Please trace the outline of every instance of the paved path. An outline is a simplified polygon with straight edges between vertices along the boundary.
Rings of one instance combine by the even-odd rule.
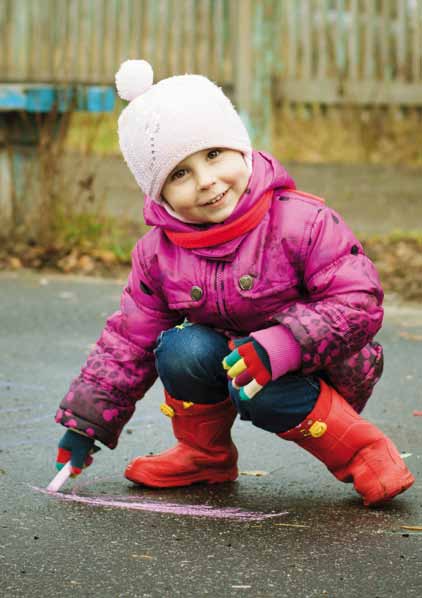
[[[364,509],[353,489],[336,481],[318,462],[295,446],[237,420],[233,434],[240,451],[240,467],[243,472],[264,471],[264,476],[241,475],[237,483],[161,491],[135,488],[121,476],[126,463],[136,454],[159,451],[171,444],[169,421],[160,414],[161,386],[154,386],[127,427],[115,452],[104,448],[96,457],[95,464],[73,485],[66,486],[65,494],[71,499],[104,501],[101,506],[49,497],[40,492],[52,478],[56,443],[63,430],[52,421],[56,406],[99,333],[106,315],[117,307],[121,285],[111,281],[1,273],[0,278],[1,297],[0,370],[0,482],[1,486],[0,595],[5,598],[130,597],[184,598],[208,596],[230,597],[343,598],[362,597],[395,598],[420,597],[422,585],[422,533],[405,530],[402,526],[422,525],[422,418],[411,415],[414,409],[422,409],[422,310],[389,307],[380,340],[385,344],[386,371],[365,413],[394,439],[417,478],[416,486],[384,508]],[[140,506],[143,510],[120,508],[123,502]]]

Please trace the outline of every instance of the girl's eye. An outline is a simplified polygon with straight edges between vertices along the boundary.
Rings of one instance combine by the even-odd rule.
[[[221,154],[221,150],[219,149],[213,149],[208,152],[208,158],[213,159],[217,157]]]
[[[186,171],[186,169],[181,169],[173,173],[171,178],[172,180],[176,180],[181,178],[185,175]]]

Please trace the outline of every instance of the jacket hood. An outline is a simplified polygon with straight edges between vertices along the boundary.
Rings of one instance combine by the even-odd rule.
[[[293,189],[297,187],[293,180],[282,165],[272,156],[264,152],[254,151],[252,171],[247,188],[240,198],[236,207],[224,224],[232,223],[249,211],[266,191],[287,188]],[[198,232],[202,226],[183,222],[171,216],[165,208],[153,200],[149,196],[145,196],[144,213],[144,219],[147,225],[165,229],[176,232]],[[211,259],[226,259],[230,261],[239,244],[248,233],[215,247],[191,250],[198,254]],[[221,225],[210,225],[216,227]]]

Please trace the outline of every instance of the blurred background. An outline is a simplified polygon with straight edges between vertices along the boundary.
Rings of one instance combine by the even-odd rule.
[[[0,0],[0,267],[18,270],[23,267],[112,276],[127,268],[132,244],[146,229],[142,219],[142,195],[119,154],[116,119],[125,103],[115,98],[114,75],[123,59],[144,58],[153,65],[156,80],[175,74],[200,72],[218,83],[231,98],[250,131],[256,148],[272,152],[290,170],[300,189],[323,196],[329,205],[340,211],[359,236],[379,269],[387,292],[394,297],[418,300],[422,295],[422,0]]]

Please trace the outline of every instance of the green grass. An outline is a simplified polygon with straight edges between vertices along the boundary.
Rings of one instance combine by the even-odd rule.
[[[57,213],[53,225],[54,246],[70,251],[75,249],[82,253],[90,254],[94,252],[111,252],[115,257],[117,262],[123,264],[130,263],[131,252],[138,238],[147,231],[147,227],[141,225],[136,226],[132,223],[126,223],[111,217],[99,216],[95,214],[79,213],[71,214]]]
[[[310,114],[306,113],[306,119],[300,106],[295,109],[279,108],[275,110],[273,146],[272,150],[275,156],[283,156],[284,161],[310,162],[314,163],[329,162],[422,165],[422,114],[416,109],[402,113],[397,110],[382,109],[366,110],[349,107],[343,109],[331,108],[324,112],[317,108]],[[120,112],[127,103],[119,101],[113,112],[97,115],[76,112],[72,117],[66,145],[67,149],[84,153],[89,151],[101,155],[120,153],[117,131],[117,123]]]
[[[102,155],[118,154],[120,150],[118,142],[117,127],[117,123],[119,112],[115,112],[98,115],[92,115],[84,113],[76,113],[72,116],[67,138],[65,144],[65,149],[69,151],[74,151],[82,153],[92,153]]]
[[[418,247],[422,247],[422,232],[417,230],[413,231],[412,230],[408,231],[399,229],[396,229],[387,234],[372,234],[368,235],[367,233],[357,234],[357,237],[364,243],[374,244],[381,243],[388,244],[392,246],[395,246],[401,243],[404,243]]]

